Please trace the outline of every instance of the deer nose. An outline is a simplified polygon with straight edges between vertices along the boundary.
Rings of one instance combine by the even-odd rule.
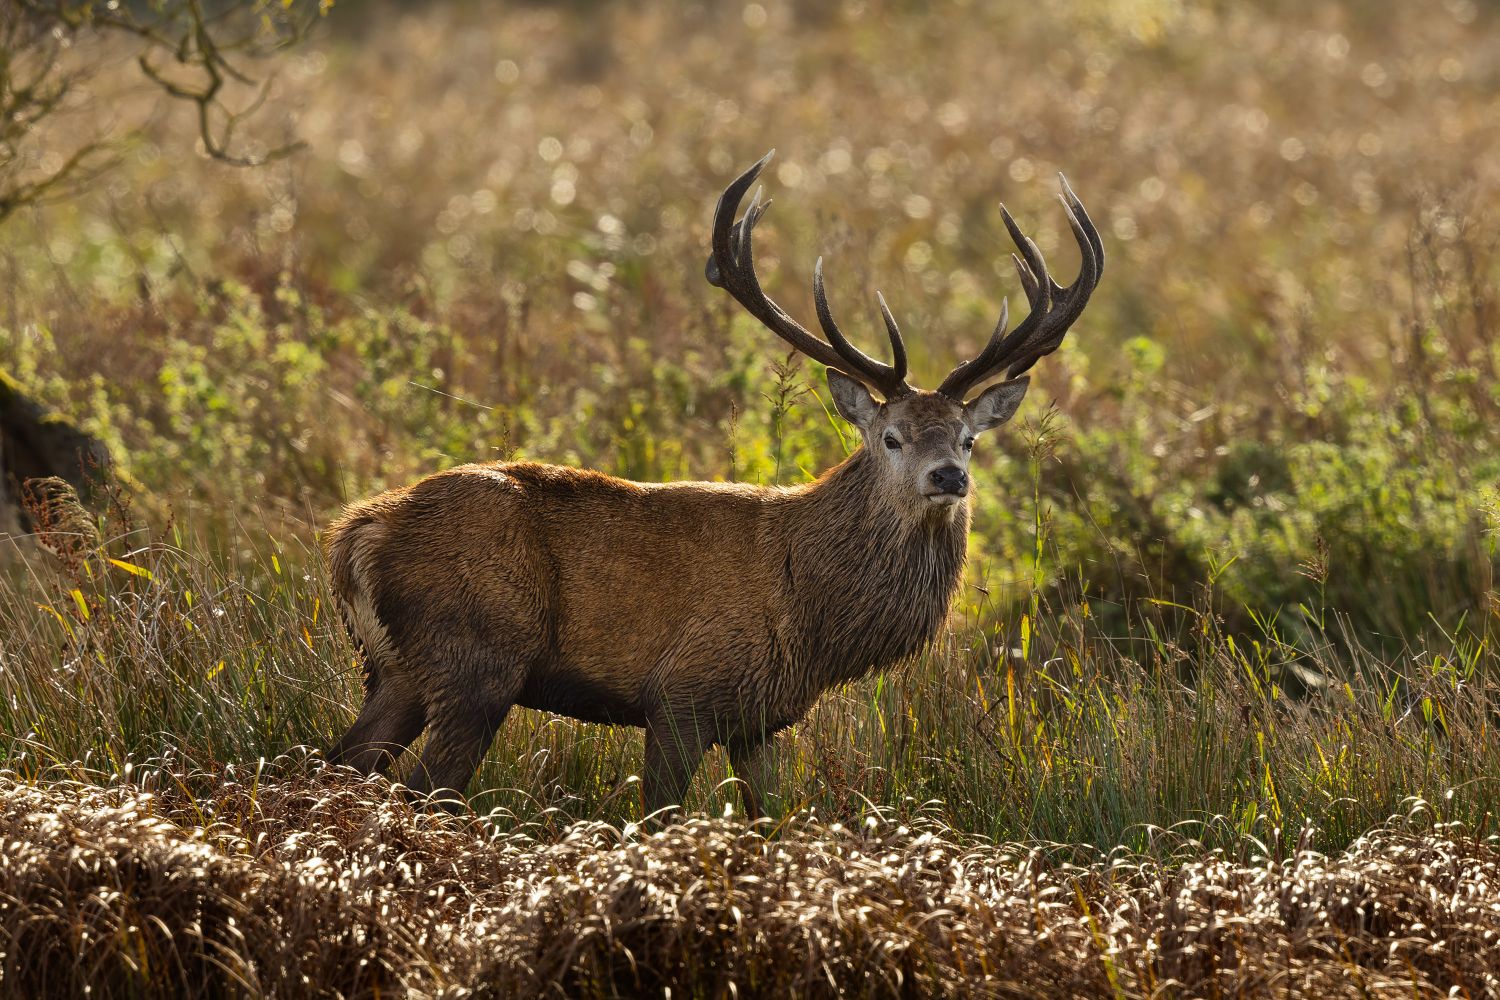
[[[966,471],[955,465],[946,465],[938,468],[929,473],[929,479],[939,493],[958,495],[964,495],[967,487],[967,476]]]

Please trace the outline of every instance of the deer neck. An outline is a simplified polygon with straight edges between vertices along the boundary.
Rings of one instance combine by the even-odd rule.
[[[808,664],[831,673],[827,683],[838,683],[908,658],[927,646],[942,629],[964,565],[969,518],[966,505],[916,515],[893,507],[881,494],[874,460],[862,449],[799,493],[783,569],[790,608],[797,619]]]

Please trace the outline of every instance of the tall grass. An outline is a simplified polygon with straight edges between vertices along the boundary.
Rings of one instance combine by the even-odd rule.
[[[1333,615],[1316,634],[1287,637],[1270,621],[1255,636],[1224,631],[1210,594],[1170,618],[1144,613],[1127,636],[1105,634],[1081,602],[1061,611],[1036,601],[1002,603],[974,590],[942,643],[906,668],[836,691],[782,741],[781,796],[796,809],[855,824],[876,805],[900,816],[927,816],[967,835],[1144,847],[1156,825],[1181,825],[1210,845],[1250,836],[1283,841],[1311,822],[1320,848],[1340,849],[1414,795],[1441,804],[1444,818],[1480,825],[1495,807],[1500,761],[1495,651],[1467,631],[1390,658],[1372,652]],[[16,767],[27,770],[79,763],[109,771],[160,756],[201,770],[275,757],[296,746],[326,747],[348,724],[359,701],[354,655],[336,619],[316,552],[269,540],[227,557],[183,538],[134,546],[128,534],[66,574],[40,553],[30,560],[31,574],[0,590],[0,625],[6,638],[0,725]],[[584,819],[620,824],[639,819],[640,734],[517,709],[471,787],[474,807],[508,824],[541,823],[554,830]],[[715,756],[704,769],[688,805],[716,813],[739,804],[725,761]]]

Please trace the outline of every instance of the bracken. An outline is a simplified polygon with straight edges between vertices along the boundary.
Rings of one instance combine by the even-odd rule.
[[[863,829],[825,826],[804,815],[774,833],[729,820],[689,819],[656,833],[579,823],[548,842],[522,832],[501,835],[482,820],[416,811],[383,781],[285,759],[251,773],[193,774],[146,768],[125,779],[28,781],[0,774],[0,988],[6,995],[359,996],[667,995],[946,996],[1337,996],[1500,995],[1500,857],[1493,843],[1443,827],[1423,833],[1395,825],[1373,831],[1336,858],[1301,849],[1288,858],[1236,860],[1185,841],[1159,859],[1045,844],[973,845],[944,830],[870,821]]]

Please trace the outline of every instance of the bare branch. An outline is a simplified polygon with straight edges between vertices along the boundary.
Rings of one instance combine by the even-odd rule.
[[[206,156],[233,166],[256,167],[289,156],[306,145],[293,141],[256,154],[239,148],[239,132],[266,106],[275,75],[256,76],[246,63],[268,57],[299,43],[331,4],[328,0],[232,0],[205,10],[202,0],[161,0],[148,4],[121,4],[95,0],[5,0],[0,5],[0,223],[22,206],[68,196],[112,164],[119,137],[100,136],[77,147],[57,166],[48,165],[38,128],[61,112],[77,94],[82,72],[65,57],[67,48],[90,37],[121,36],[136,45],[135,62],[144,77],[168,97],[193,105],[201,147]],[[225,103],[238,87],[252,88],[252,97],[238,109]]]

